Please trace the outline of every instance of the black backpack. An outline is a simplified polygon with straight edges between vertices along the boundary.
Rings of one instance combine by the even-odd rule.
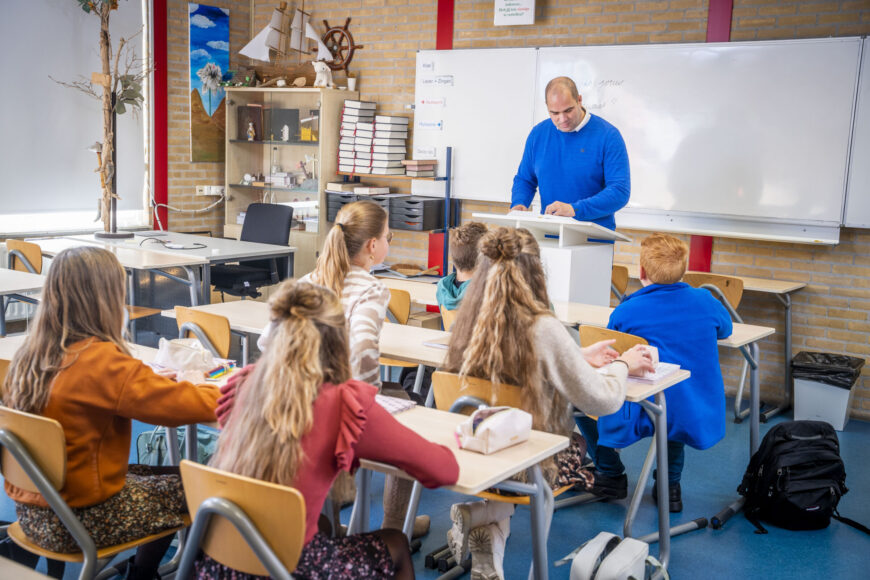
[[[839,516],[836,509],[841,497],[847,493],[845,468],[839,453],[839,443],[835,430],[827,422],[802,420],[785,422],[776,425],[765,435],[759,448],[752,457],[738,490],[746,499],[743,514],[757,528],[756,533],[768,533],[758,520],[764,520],[776,526],[792,530],[813,530],[827,527],[832,516],[867,533],[870,531],[860,524]]]

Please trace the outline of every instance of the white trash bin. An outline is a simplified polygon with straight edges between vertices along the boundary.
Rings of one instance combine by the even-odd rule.
[[[828,422],[838,431],[842,431],[848,422],[850,409],[854,391],[853,388],[865,360],[847,356],[824,353],[799,352],[792,361],[792,369],[794,380],[794,420],[818,420]]]

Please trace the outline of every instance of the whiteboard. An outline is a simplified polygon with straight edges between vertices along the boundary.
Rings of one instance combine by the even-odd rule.
[[[444,175],[446,170],[446,147],[453,147],[452,195],[460,199],[509,200],[513,176],[522,156],[523,144],[532,122],[534,79],[537,51],[533,48],[433,51],[418,51],[416,67],[413,159],[437,158],[439,175]],[[439,182],[413,181],[412,192],[421,195],[444,195],[444,184]]]
[[[844,222],[846,226],[870,228],[870,39],[865,38],[862,53],[862,63],[861,67],[856,116],[852,143],[850,168]]]
[[[774,223],[775,238],[836,243],[844,205],[849,147],[861,41],[858,37],[788,41],[515,49],[527,58],[510,64],[510,72],[488,91],[459,93],[445,105],[445,115],[475,115],[476,127],[488,129],[464,133],[445,123],[436,143],[428,132],[414,132],[414,154],[430,146],[454,145],[456,167],[468,149],[479,153],[497,147],[501,154],[490,156],[486,164],[476,168],[475,187],[467,187],[468,175],[456,171],[453,191],[460,198],[509,202],[510,188],[529,129],[537,122],[547,119],[543,87],[554,76],[566,75],[575,79],[587,110],[615,124],[625,139],[631,166],[632,193],[628,208],[617,214],[617,226],[701,233],[706,231],[749,237],[768,237]],[[461,50],[418,54],[418,78],[422,61],[434,58],[442,74],[462,75],[477,54],[494,55],[502,51]],[[491,116],[488,105],[494,92],[510,98],[519,90],[514,115]],[[520,114],[528,84],[534,84],[531,120]],[[417,103],[432,94],[431,86],[417,80]],[[534,66],[528,65],[528,50],[538,54]],[[524,82],[532,69],[534,82]],[[451,61],[439,61],[449,53]]]

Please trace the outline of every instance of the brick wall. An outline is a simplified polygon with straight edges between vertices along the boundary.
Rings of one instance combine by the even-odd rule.
[[[224,183],[224,163],[190,163],[190,104],[188,14],[188,1],[167,0],[168,20],[167,27],[168,49],[168,102],[169,106],[168,123],[168,205],[183,210],[204,209],[216,199],[211,197],[195,197],[195,185],[219,185]],[[230,9],[230,68],[238,65],[238,50],[250,39],[250,5],[248,1],[234,0],[210,0],[208,5]],[[224,221],[224,209],[222,204],[205,213],[193,214],[169,210],[168,217],[171,229],[178,231],[210,231],[217,235],[222,235],[222,225]]]
[[[806,281],[810,286],[794,295],[793,318],[794,350],[827,350],[860,356],[870,356],[870,236],[870,231],[843,229],[839,246],[826,247],[716,238],[714,242],[713,272]],[[534,26],[494,27],[492,0],[455,0],[454,48],[691,42],[705,41],[707,0],[606,0],[537,2]],[[305,5],[313,14],[319,30],[325,17],[331,24],[342,23],[348,15],[353,18],[350,28],[357,42],[366,45],[355,57],[350,69],[358,76],[362,99],[377,101],[381,110],[406,115],[405,105],[413,102],[415,51],[435,48],[436,0],[313,0]],[[870,0],[813,1],[734,0],[732,40],[755,40],[870,34]],[[747,292],[739,311],[747,322],[776,327],[777,333],[761,343],[763,400],[777,401],[781,395],[783,355],[783,309],[773,297]],[[426,263],[426,235],[401,232],[394,239],[390,257],[397,261]],[[870,370],[864,372],[857,388],[853,409],[854,415],[870,419]],[[728,389],[734,390],[742,359],[736,352],[721,352]],[[617,260],[637,261],[638,244],[647,232],[626,232],[635,239],[632,244],[617,244]],[[462,219],[468,219],[472,211],[504,211],[505,204],[463,203]],[[275,2],[255,0],[255,18],[261,27]]]

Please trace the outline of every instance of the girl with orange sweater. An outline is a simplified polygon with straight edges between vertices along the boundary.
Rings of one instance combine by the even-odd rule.
[[[15,354],[2,387],[2,403],[10,408],[55,419],[63,426],[67,455],[66,479],[60,494],[82,521],[98,548],[130,541],[182,524],[182,517],[187,511],[179,475],[175,468],[154,468],[128,464],[132,419],[168,427],[213,420],[219,390],[213,386],[179,382],[157,373],[131,355],[123,335],[126,274],[114,255],[98,247],[79,247],[62,251],[54,258],[46,280],[32,330],[25,345]],[[80,549],[41,495],[20,489],[6,482],[6,493],[14,500],[21,528],[31,541],[50,551],[74,552]],[[153,578],[172,535],[140,547],[128,570],[128,578]]]

